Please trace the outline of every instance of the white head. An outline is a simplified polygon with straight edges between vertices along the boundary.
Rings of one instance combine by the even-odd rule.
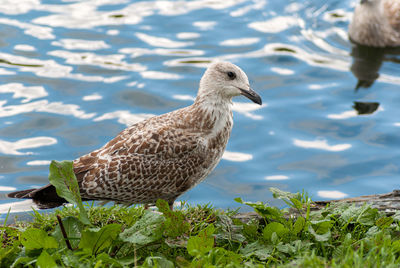
[[[381,0],[360,0],[360,4],[363,5],[375,5],[381,2],[379,1]]]
[[[256,103],[261,105],[262,103],[261,97],[254,91],[250,87],[247,75],[237,66],[229,62],[217,62],[210,65],[201,79],[198,95],[198,99],[203,97],[215,99],[216,98],[222,100],[231,101],[232,97],[236,96],[243,95]]]
[[[360,12],[364,14],[362,15],[366,17],[375,16],[380,16],[381,12],[381,0],[360,0],[359,4],[356,7],[355,13]]]

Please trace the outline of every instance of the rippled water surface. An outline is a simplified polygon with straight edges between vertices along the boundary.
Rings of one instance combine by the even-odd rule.
[[[224,1],[168,1],[90,0],[80,1],[0,0],[0,207],[4,213],[12,202],[16,211],[30,210],[31,203],[4,197],[8,191],[42,186],[47,183],[48,165],[51,160],[71,160],[100,147],[127,126],[151,116],[164,113],[191,104],[196,94],[199,80],[209,61],[217,59],[228,60],[240,66],[248,75],[252,86],[263,97],[263,107],[253,104],[243,97],[236,98],[234,105],[234,127],[224,158],[208,179],[181,197],[191,203],[208,203],[224,208],[237,206],[233,199],[239,196],[246,200],[274,202],[268,188],[272,186],[291,191],[306,190],[316,200],[388,192],[398,187],[400,151],[399,133],[400,95],[399,56],[394,52],[353,47],[348,40],[347,31],[355,1],[261,1],[230,0]]]

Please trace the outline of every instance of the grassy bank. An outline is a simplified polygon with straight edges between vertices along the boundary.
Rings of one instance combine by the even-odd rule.
[[[292,194],[271,188],[275,198],[282,199],[289,208],[280,209],[261,202],[255,203],[245,202],[240,199],[236,201],[252,208],[259,216],[240,221],[235,211],[223,211],[207,206],[198,206],[194,207],[185,205],[171,212],[166,202],[161,200],[157,202],[158,213],[146,210],[139,206],[135,207],[114,206],[110,207],[95,207],[88,205],[82,205],[75,180],[69,176],[72,165],[68,163],[61,165],[53,162],[50,171],[50,180],[57,188],[58,194],[76,205],[62,208],[49,214],[41,214],[33,212],[33,222],[21,222],[17,220],[12,226],[4,226],[0,228],[0,267],[131,267],[135,266],[148,267],[262,267],[266,266],[289,267],[400,267],[400,234],[399,230],[400,213],[390,217],[367,205],[357,207],[346,204],[331,206],[311,213],[312,202],[305,193]]]
[[[308,212],[311,201],[300,194],[292,194],[273,189],[277,198],[282,198],[302,216],[291,218],[287,209],[278,209],[262,203],[248,203],[263,219],[254,218],[244,223],[235,217],[236,213],[218,210],[205,206],[192,207],[183,205],[181,209],[170,211],[167,204],[161,201],[157,205],[162,214],[146,211],[141,207],[85,207],[90,224],[84,224],[79,218],[80,210],[75,207],[65,207],[50,214],[41,214],[34,212],[33,222],[21,222],[17,220],[13,226],[3,226],[0,230],[0,266],[5,267],[39,266],[44,267],[130,267],[134,266],[151,267],[262,267],[266,265],[294,267],[398,267],[400,263],[399,216],[387,217],[369,206],[357,207],[346,205],[335,207],[329,207],[317,212]],[[57,214],[61,219],[71,248],[67,244],[57,219]]]

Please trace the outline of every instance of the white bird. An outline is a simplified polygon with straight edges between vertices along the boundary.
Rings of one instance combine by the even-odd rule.
[[[349,26],[349,33],[350,39],[356,43],[363,45],[377,47],[395,47],[400,46],[400,0],[361,0],[357,5],[354,12],[353,18]]]
[[[171,207],[178,196],[189,190],[207,177],[220,161],[228,141],[233,124],[232,105],[232,97],[243,95],[261,106],[262,101],[259,95],[250,88],[247,76],[238,66],[228,62],[218,62],[210,65],[201,79],[197,96],[193,104],[187,107],[161,115],[153,117],[128,127],[101,148],[79,158],[73,162],[74,172],[77,178],[83,200],[97,200],[112,201],[129,205],[138,203],[147,204],[153,204],[160,198],[168,201]],[[49,184],[39,189],[31,189],[10,193],[8,197],[21,198],[30,198],[38,204],[39,208],[49,208],[61,205],[67,201],[58,196],[53,185]]]

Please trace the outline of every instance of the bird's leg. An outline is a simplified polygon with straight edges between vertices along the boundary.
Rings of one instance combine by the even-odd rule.
[[[173,201],[168,201],[169,206],[171,211],[173,211],[173,207],[174,203],[175,200],[171,200]]]

